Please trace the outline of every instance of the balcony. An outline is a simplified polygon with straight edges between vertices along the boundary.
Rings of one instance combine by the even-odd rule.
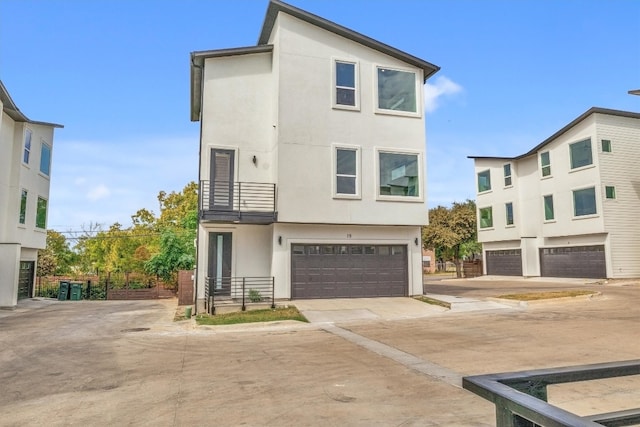
[[[221,222],[226,223],[271,224],[277,221],[276,200],[276,184],[264,183],[217,181],[200,181],[200,211],[199,216],[201,221]]]

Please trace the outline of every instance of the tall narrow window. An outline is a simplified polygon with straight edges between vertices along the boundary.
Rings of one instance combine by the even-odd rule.
[[[19,223],[21,224],[25,224],[26,220],[26,216],[27,200],[28,194],[27,190],[23,189],[21,193],[21,198],[19,216]]]
[[[547,221],[554,220],[554,213],[553,196],[551,195],[547,195],[543,197],[544,201],[544,210],[545,220]]]
[[[42,229],[46,229],[47,206],[47,200],[38,196],[37,202],[36,223],[36,227]]]
[[[540,154],[540,162],[542,174],[543,177],[549,176],[551,175],[550,154],[548,151]]]
[[[492,207],[485,207],[487,208],[483,208],[479,209],[480,224],[480,228],[489,228],[493,227],[492,211]]]
[[[334,102],[335,106],[357,107],[357,67],[355,63],[340,61],[335,61],[335,97]]]
[[[359,194],[358,169],[358,155],[359,153],[357,148],[350,148],[338,147],[335,151],[335,184],[334,188],[336,196],[355,196]]]
[[[50,175],[51,155],[51,147],[47,144],[43,142],[41,146],[40,168],[40,172],[48,176]]]
[[[25,131],[24,145],[23,160],[24,164],[28,164],[29,162],[30,153],[31,149],[31,142],[32,134],[31,130],[27,129]]]
[[[487,171],[480,172],[477,174],[478,184],[478,191],[479,193],[491,190],[490,170],[485,170]]]
[[[514,223],[513,204],[514,203],[510,202],[505,204],[506,221],[506,225],[513,225]]]
[[[574,210],[574,216],[580,216],[596,214],[596,208],[595,187],[591,187],[586,189],[576,190],[573,191]]]
[[[505,187],[512,186],[511,165],[512,164],[508,163],[503,166],[504,174],[504,182]]]
[[[609,199],[615,199],[616,197],[615,187],[613,186],[605,186],[605,190],[606,198]]]
[[[387,110],[414,113],[418,112],[417,108],[416,83],[417,75],[413,72],[396,70],[387,68],[377,67],[377,108],[380,110]]]
[[[591,145],[591,141],[592,140],[588,139],[583,141],[577,142],[569,145],[570,149],[570,153],[571,169],[573,169],[593,164]]]
[[[602,152],[612,152],[612,147],[611,140],[602,139],[601,142]]]

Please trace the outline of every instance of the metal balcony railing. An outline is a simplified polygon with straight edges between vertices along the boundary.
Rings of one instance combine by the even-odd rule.
[[[269,183],[214,181],[202,180],[200,184],[200,219],[223,222],[240,222],[269,224],[277,221],[276,200],[276,185]]]
[[[216,304],[237,304],[241,306],[241,310],[245,312],[247,304],[270,304],[271,308],[275,308],[274,293],[274,277],[223,277],[219,278],[205,277],[205,310],[210,314],[215,314]]]

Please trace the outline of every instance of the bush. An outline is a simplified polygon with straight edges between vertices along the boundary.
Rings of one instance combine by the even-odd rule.
[[[254,289],[250,289],[249,291],[249,295],[248,296],[250,301],[254,303],[261,302],[263,299],[260,292],[258,290]]]

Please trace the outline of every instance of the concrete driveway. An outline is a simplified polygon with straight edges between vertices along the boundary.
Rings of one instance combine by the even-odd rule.
[[[388,318],[372,306],[334,306],[334,311],[364,310],[374,314],[366,318],[322,319],[310,324],[284,322],[272,325],[196,327],[193,321],[173,322],[176,301],[81,302],[30,301],[12,312],[0,312],[0,426],[63,425],[150,425],[347,426],[489,426],[495,423],[493,405],[459,387],[461,376],[489,373],[634,359],[640,358],[640,286],[594,285],[603,295],[595,300],[515,308],[465,311],[439,310],[412,316]],[[639,379],[631,377],[614,383],[558,386],[550,390],[550,401],[578,413],[600,412],[635,407],[640,399]],[[429,291],[481,301],[491,293],[491,282],[453,281]],[[409,300],[407,309],[421,311]]]

